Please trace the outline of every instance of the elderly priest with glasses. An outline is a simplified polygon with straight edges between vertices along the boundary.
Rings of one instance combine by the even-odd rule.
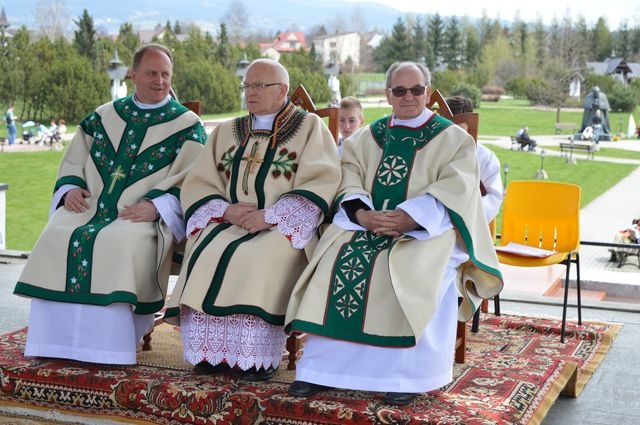
[[[286,338],[283,327],[287,303],[294,284],[307,263],[307,251],[315,245],[317,228],[329,210],[339,185],[341,173],[335,140],[321,118],[297,108],[288,98],[289,76],[283,65],[269,59],[256,59],[247,69],[244,84],[249,115],[222,123],[211,134],[199,159],[185,180],[181,198],[187,224],[187,242],[185,259],[166,313],[167,321],[180,323],[185,359],[195,365],[198,373],[231,373],[245,380],[268,380],[281,362]]]
[[[342,181],[338,193],[336,214],[331,225],[323,234],[307,267],[296,284],[287,311],[284,330],[307,332],[303,354],[297,365],[296,379],[289,388],[289,395],[305,397],[333,388],[383,392],[385,403],[399,405],[411,403],[417,394],[440,388],[452,380],[457,319],[469,320],[479,303],[479,297],[491,297],[502,289],[502,279],[483,209],[479,187],[479,173],[474,140],[464,130],[426,108],[430,93],[430,73],[425,66],[411,61],[391,64],[386,76],[386,97],[394,113],[359,130],[344,142],[342,161]],[[464,301],[458,308],[459,293]]]

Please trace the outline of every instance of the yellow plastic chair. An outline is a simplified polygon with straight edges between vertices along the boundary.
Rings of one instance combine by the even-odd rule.
[[[564,342],[569,286],[569,278],[571,263],[575,263],[577,268],[576,290],[577,294],[578,324],[582,323],[581,316],[580,266],[579,259],[580,230],[579,219],[581,188],[577,185],[557,182],[537,181],[512,181],[508,185],[503,206],[502,232],[499,247],[512,243],[553,251],[554,253],[545,257],[527,256],[497,251],[500,263],[524,267],[532,267],[562,264],[566,265],[561,337],[561,342]]]

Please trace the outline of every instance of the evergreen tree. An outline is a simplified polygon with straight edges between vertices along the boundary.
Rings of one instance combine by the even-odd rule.
[[[223,22],[220,25],[220,30],[218,35],[218,39],[216,55],[218,62],[223,66],[228,68],[228,67],[232,66],[230,59],[231,49],[226,26]]]
[[[426,25],[421,16],[417,16],[413,28],[413,35],[411,42],[412,57],[418,61],[424,60],[425,64],[433,63],[433,56],[431,47],[427,40]]]
[[[134,32],[132,23],[125,23],[120,26],[118,35],[117,39],[118,45],[118,50],[121,60],[125,63],[129,63],[132,58],[133,53],[137,48],[140,44],[140,39],[138,34]]]
[[[444,36],[444,43],[443,58],[448,68],[455,70],[459,69],[462,59],[463,45],[459,22],[457,16],[451,16],[446,25]]]
[[[612,54],[613,47],[611,34],[604,18],[600,16],[592,32],[594,45],[593,44],[592,60],[603,61]]]
[[[428,65],[431,69],[435,69],[435,65],[443,59],[445,39],[444,38],[444,22],[438,13],[437,13],[431,17],[428,24],[427,39],[431,47],[433,53],[432,62],[428,63]]]
[[[380,67],[380,68],[385,70],[394,62],[402,60],[407,60],[410,58],[411,50],[411,46],[409,36],[405,25],[402,19],[398,18],[392,29],[392,34],[384,39],[374,51],[374,60]]]
[[[90,15],[87,9],[84,9],[82,14],[77,21],[75,19],[74,22],[78,28],[74,33],[74,45],[79,54],[89,59],[92,64],[96,65],[96,51],[95,47],[96,37],[96,32],[93,19]]]
[[[631,34],[626,21],[621,24],[618,30],[617,35],[615,52],[617,57],[626,58],[624,59],[629,60],[630,46],[631,45],[630,40]]]

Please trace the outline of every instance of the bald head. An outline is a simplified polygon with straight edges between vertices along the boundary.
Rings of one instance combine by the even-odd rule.
[[[261,58],[253,61],[247,69],[244,80],[245,94],[247,109],[252,113],[258,115],[266,115],[278,112],[284,105],[289,89],[289,76],[286,68],[276,61],[269,59]]]

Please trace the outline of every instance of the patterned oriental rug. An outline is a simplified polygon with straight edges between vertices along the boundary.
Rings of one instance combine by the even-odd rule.
[[[270,382],[250,383],[240,381],[232,375],[197,375],[181,359],[182,348],[178,330],[166,324],[158,326],[153,334],[152,350],[140,352],[138,366],[103,366],[63,360],[22,357],[26,334],[24,329],[0,337],[0,419],[20,417],[29,423],[40,423],[233,424],[461,424],[539,424],[559,395],[577,397],[605,356],[621,325],[590,322],[578,327],[573,321],[567,324],[566,344],[560,344],[560,324],[559,320],[503,315],[483,315],[479,334],[468,333],[466,364],[456,365],[454,381],[442,389],[421,395],[410,405],[403,407],[384,405],[382,393],[336,390],[320,393],[308,399],[291,397],[285,392],[294,376],[283,364]]]

